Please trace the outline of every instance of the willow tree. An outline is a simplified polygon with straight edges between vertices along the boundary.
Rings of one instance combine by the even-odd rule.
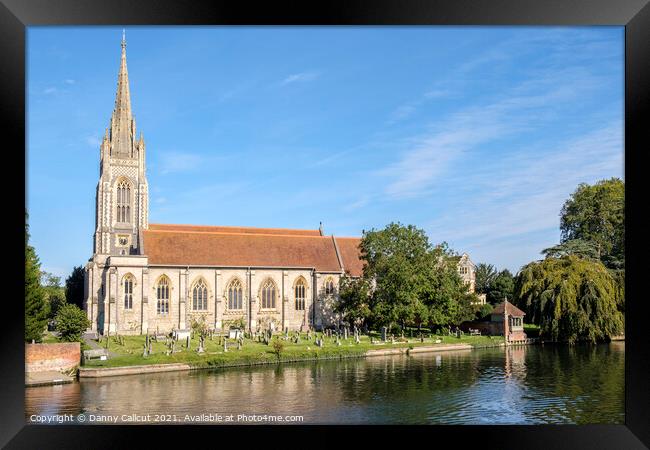
[[[572,343],[583,340],[594,342],[624,333],[624,318],[620,309],[624,293],[620,284],[602,263],[569,255],[559,258],[547,258],[542,261],[530,263],[522,268],[515,282],[515,296],[518,306],[525,310],[527,319],[540,326],[540,336],[544,338]]]

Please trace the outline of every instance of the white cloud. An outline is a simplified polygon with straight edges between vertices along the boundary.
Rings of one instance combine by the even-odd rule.
[[[90,147],[97,148],[101,145],[102,140],[99,137],[95,136],[87,136],[84,140]]]
[[[50,95],[48,94],[53,94],[58,92],[58,89],[54,87],[49,87],[43,90],[43,94]]]
[[[65,84],[72,85],[76,83],[77,82],[73,79],[68,79],[64,80],[64,82]]]
[[[316,72],[302,72],[298,73],[292,74],[282,80],[281,85],[285,85],[298,82],[303,82],[310,81],[318,77],[320,75]]]

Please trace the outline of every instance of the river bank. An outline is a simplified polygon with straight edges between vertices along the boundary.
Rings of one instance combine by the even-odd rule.
[[[502,337],[466,336],[460,338],[449,336],[435,336],[424,339],[408,339],[385,342],[371,342],[370,337],[364,336],[359,343],[354,343],[352,339],[336,341],[332,339],[326,339],[322,347],[316,346],[312,340],[304,339],[297,343],[280,339],[283,348],[278,352],[270,345],[246,339],[241,348],[231,340],[225,352],[221,340],[206,341],[204,345],[205,351],[199,354],[194,347],[199,343],[191,341],[189,347],[183,346],[172,354],[164,343],[160,342],[152,344],[153,353],[146,356],[135,354],[140,337],[123,337],[121,346],[124,353],[104,361],[96,360],[86,362],[79,370],[79,378],[95,378],[100,377],[173,371],[250,366],[294,362],[366,357],[457,350],[470,350],[474,348],[497,347],[505,345]],[[119,346],[113,345],[110,350],[117,352]]]

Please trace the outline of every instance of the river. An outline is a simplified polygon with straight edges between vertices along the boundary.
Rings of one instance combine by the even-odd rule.
[[[85,379],[70,384],[26,388],[26,421],[31,422],[56,415],[72,414],[75,422],[96,423],[265,423],[344,424],[576,424],[598,423],[624,424],[624,342],[613,342],[609,344],[567,346],[539,345],[448,352],[295,363],[279,365]]]

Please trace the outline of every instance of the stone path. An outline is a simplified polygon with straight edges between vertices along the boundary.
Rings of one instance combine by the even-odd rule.
[[[93,349],[100,349],[104,350],[106,348],[98,344],[98,342],[92,339],[84,338],[84,342]],[[108,353],[109,357],[115,357],[119,356],[119,355],[111,351],[110,350],[110,345]]]

